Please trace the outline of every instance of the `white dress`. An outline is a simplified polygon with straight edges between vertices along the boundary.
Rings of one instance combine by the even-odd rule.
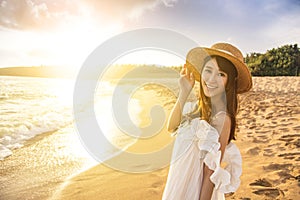
[[[167,182],[164,191],[162,199],[165,200],[199,200],[200,190],[202,183],[203,169],[204,163],[212,170],[214,171],[210,178],[215,187],[211,199],[216,200],[225,199],[224,194],[236,191],[240,184],[240,177],[242,170],[242,161],[240,151],[234,143],[230,142],[226,147],[222,162],[226,162],[226,167],[222,168],[220,165],[221,152],[220,150],[219,135],[218,131],[207,122],[198,118],[193,119],[189,119],[182,123],[177,130],[176,140],[174,146]],[[184,107],[183,115],[193,110],[195,103],[189,102]]]

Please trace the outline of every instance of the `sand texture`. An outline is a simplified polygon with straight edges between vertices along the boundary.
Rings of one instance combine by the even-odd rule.
[[[253,77],[253,89],[249,92],[240,96],[239,98],[241,102],[239,106],[237,137],[237,141],[235,142],[240,149],[243,160],[243,172],[241,178],[241,184],[238,190],[233,194],[226,195],[226,199],[240,199],[244,200],[269,199],[300,199],[300,105],[299,107],[300,97],[299,93],[300,85],[300,77]],[[164,187],[166,182],[168,170],[168,166],[152,172],[136,174],[117,171],[100,164],[84,172],[69,179],[59,191],[53,197],[53,199],[109,199],[113,200],[120,199],[161,199]],[[167,115],[175,102],[175,96],[168,90],[162,87],[155,85],[149,85],[141,91],[141,99],[144,109],[141,114],[145,120],[143,123],[149,123],[147,116],[149,106],[154,102],[158,103],[164,107]],[[173,140],[164,127],[160,133],[153,138],[148,140],[139,141],[127,150],[131,152],[148,152],[159,149]],[[158,166],[164,162],[159,159],[153,161],[149,161],[149,167],[152,162]],[[141,166],[138,163],[131,165],[131,169],[138,171]]]

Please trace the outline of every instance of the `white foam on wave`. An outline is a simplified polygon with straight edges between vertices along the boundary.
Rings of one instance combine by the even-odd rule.
[[[55,131],[72,123],[73,121],[71,108],[72,104],[72,98],[73,82],[66,80],[56,80],[32,78],[12,77],[0,77],[1,96],[6,96],[0,100],[0,114],[1,118],[0,125],[0,161],[12,154],[12,150],[22,147],[26,141],[31,139],[37,135],[48,132]]]
[[[12,154],[12,150],[19,148],[23,146],[25,142],[31,139],[37,135],[48,132],[55,131],[72,123],[73,120],[62,117],[60,113],[48,113],[43,116],[36,116],[23,122],[18,121],[12,124],[5,125],[2,121],[2,126],[0,126],[0,132],[2,136],[0,139],[0,160],[2,160],[6,157]]]
[[[12,154],[12,150],[22,147],[24,143],[38,135],[48,132],[55,131],[74,123],[73,112],[81,112],[81,114],[87,121],[89,116],[85,116],[83,113],[93,105],[97,116],[97,120],[106,137],[117,149],[110,149],[103,145],[103,153],[108,158],[127,148],[137,140],[130,135],[123,132],[119,128],[112,115],[112,96],[116,85],[112,83],[104,81],[99,84],[95,94],[95,99],[87,102],[87,105],[81,105],[79,111],[72,111],[73,82],[45,80],[37,79],[22,79],[16,80],[7,77],[3,83],[5,87],[4,93],[7,98],[0,102],[0,114],[1,118],[0,125],[0,161]],[[138,99],[130,99],[128,112],[132,122],[125,130],[130,130],[131,126],[138,126],[140,122],[137,114],[141,111]],[[133,85],[125,84],[121,86],[124,97],[128,94]],[[87,82],[87,85],[95,84]],[[123,127],[127,124],[121,124]]]

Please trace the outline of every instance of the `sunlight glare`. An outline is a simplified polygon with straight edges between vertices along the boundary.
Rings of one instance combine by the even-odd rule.
[[[113,35],[120,31],[122,27],[121,24],[115,23],[105,27],[96,19],[88,14],[84,13],[81,16],[77,16],[70,19],[69,23],[61,23],[57,28],[50,31],[12,31],[6,34],[2,34],[3,37],[0,41],[12,52],[16,52],[15,58],[17,57],[16,61],[14,61],[15,65],[30,66],[55,66],[79,69],[89,54],[103,42],[108,39]],[[10,40],[11,34],[15,38],[14,42]]]
[[[116,60],[114,64],[141,64],[152,65],[152,64],[160,66],[180,66],[184,64],[185,62],[185,58],[181,55],[176,55],[175,53],[166,51],[167,50],[155,49],[139,49],[126,53],[128,54],[122,56],[117,60]]]

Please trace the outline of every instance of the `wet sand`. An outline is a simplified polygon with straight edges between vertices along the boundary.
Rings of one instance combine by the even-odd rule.
[[[42,134],[35,137],[24,144],[24,147],[13,150],[13,154],[0,162],[0,200],[23,200],[36,199],[38,200],[49,199],[57,190],[70,176],[75,174],[96,164],[96,162],[89,157],[80,143],[73,127],[70,126],[59,130]]]
[[[13,155],[0,162],[1,173],[0,199],[54,199],[58,200],[71,199],[106,199],[110,200],[121,199],[148,199],[155,200],[161,198],[168,174],[168,167],[166,163],[171,153],[167,150],[163,156],[136,162],[124,159],[121,163],[118,159],[110,161],[114,163],[119,161],[121,165],[126,164],[131,173],[112,169],[109,165],[109,161],[95,166],[79,173],[83,166],[92,166],[92,161],[85,156],[77,153],[84,152],[84,148],[78,149],[79,142],[73,134],[73,128],[69,126],[68,130],[62,130],[37,137],[21,148],[14,151]],[[243,169],[240,188],[233,194],[227,195],[226,199],[254,200],[259,199],[299,199],[300,191],[300,98],[299,90],[300,85],[300,77],[253,77],[254,88],[249,92],[240,96],[241,102],[239,106],[237,137],[235,142],[240,149],[243,160]],[[174,80],[169,90],[161,86],[148,84],[138,92],[135,97],[139,99],[143,109],[140,114],[142,128],[150,125],[152,121],[150,111],[154,104],[158,104],[164,108],[165,116],[157,121],[166,120],[176,99],[173,91],[178,89]],[[171,145],[174,140],[164,127],[149,138],[141,139],[125,151],[133,154],[159,151],[167,145]],[[188,100],[195,100],[193,94]],[[149,172],[139,173],[144,170]]]
[[[250,92],[240,96],[241,103],[238,118],[237,141],[235,142],[240,149],[243,160],[243,173],[241,177],[241,184],[238,190],[233,194],[227,195],[226,199],[241,199],[245,200],[254,199],[298,199],[300,195],[300,122],[300,97],[299,93],[300,83],[300,77],[253,77],[254,87]],[[129,173],[114,170],[102,164],[94,167],[70,179],[64,188],[52,198],[57,199],[161,199],[167,176],[168,170],[168,166],[156,171],[141,174]],[[145,105],[149,105],[149,101],[153,100],[160,101],[162,106],[164,106],[168,113],[175,101],[175,97],[166,90],[155,85],[146,87],[143,94]],[[140,141],[128,150],[143,152],[159,148],[159,142],[166,144],[173,140],[166,131],[162,130],[165,135],[155,138],[152,146],[144,141]],[[138,165],[132,165],[132,170],[140,170]],[[155,99],[152,92],[155,91]]]

